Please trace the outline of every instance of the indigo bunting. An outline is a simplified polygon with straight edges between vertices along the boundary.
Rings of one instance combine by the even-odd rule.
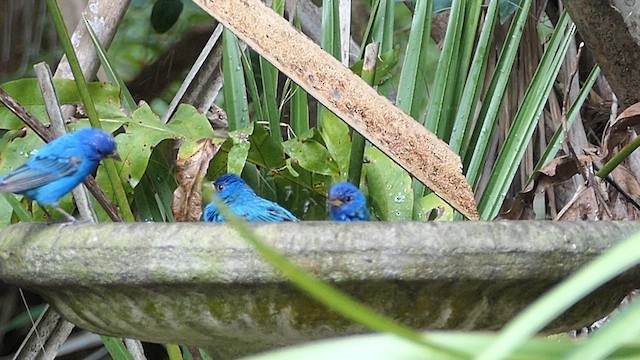
[[[287,210],[276,203],[260,197],[238,176],[234,174],[224,174],[213,182],[214,188],[217,196],[229,207],[233,214],[249,222],[268,222],[299,221],[296,217]],[[218,210],[213,201],[205,207],[203,218],[204,222],[225,222],[223,215]]]
[[[369,221],[371,217],[367,207],[366,200],[364,196],[356,186],[348,182],[341,182],[332,186],[329,192],[328,199],[329,211],[331,216],[331,220],[336,221],[344,221],[348,222],[355,221]]]
[[[106,157],[111,157],[119,160],[114,139],[112,135],[101,130],[92,128],[82,128],[74,132],[60,137],[43,146],[24,164],[10,173],[0,178],[0,192],[5,193],[10,192],[19,194],[36,201],[42,206],[46,205],[51,206],[72,222],[76,219],[58,206],[59,199],[71,191],[96,169],[100,160]],[[49,216],[43,206],[45,213]]]

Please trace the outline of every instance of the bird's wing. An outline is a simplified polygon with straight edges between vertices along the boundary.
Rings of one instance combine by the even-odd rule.
[[[296,217],[287,210],[275,203],[264,199],[259,199],[262,200],[248,207],[248,210],[244,210],[247,221],[252,222],[270,222],[299,221]]]
[[[37,156],[36,156],[20,167],[11,173],[1,178],[0,179],[0,192],[20,192],[35,188],[44,185],[61,178],[72,175],[76,172],[82,161],[80,157],[61,157],[52,155],[48,156]]]

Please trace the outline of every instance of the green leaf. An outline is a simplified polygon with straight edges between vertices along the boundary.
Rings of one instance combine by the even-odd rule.
[[[170,121],[165,126],[170,130],[180,135],[180,137],[186,141],[181,145],[178,156],[185,157],[185,154],[191,154],[199,141],[206,138],[211,138],[214,143],[222,143],[225,139],[217,138],[206,116],[198,111],[194,106],[186,104],[180,104]]]
[[[498,120],[499,114],[513,65],[517,55],[525,23],[528,18],[531,1],[526,0],[519,9],[509,28],[505,43],[502,48],[494,74],[486,91],[488,101],[483,102],[475,127],[468,132],[471,139],[467,142],[474,147],[472,151],[465,151],[464,167],[467,171],[467,178],[473,189],[477,186],[489,150],[494,128]],[[473,114],[476,109],[471,109],[469,114]],[[494,13],[486,16],[495,15],[495,7],[493,7]],[[483,32],[488,30],[483,28]]]
[[[254,123],[252,122],[247,127],[230,132],[229,136],[232,140],[233,144],[228,154],[227,172],[239,175],[241,174],[248,156],[249,151],[251,144],[249,139],[254,130]]]
[[[122,339],[108,336],[104,335],[100,335],[101,339],[106,348],[111,356],[115,360],[133,360],[132,356],[126,347]]]
[[[492,170],[487,186],[478,203],[478,211],[482,220],[491,220],[498,214],[508,189],[511,184],[538,122],[539,117],[542,111],[558,73],[569,44],[575,32],[575,27],[565,10],[558,21],[557,27],[526,92],[501,150],[497,157],[494,168]]]
[[[223,32],[223,68],[224,82],[223,91],[225,102],[225,109],[228,116],[229,130],[235,130],[247,126],[249,122],[248,104],[246,87],[241,58],[238,40],[232,32],[225,28]]]
[[[351,143],[351,139],[349,135],[349,126],[328,110],[323,113],[323,126],[321,130],[321,135],[328,151],[330,155],[338,165],[339,173],[336,180],[341,181],[346,180],[348,172],[350,156]]]
[[[271,171],[281,168],[285,166],[285,159],[282,147],[279,143],[274,141],[265,129],[265,127],[259,124],[255,124],[253,132],[250,138],[251,145],[248,156],[249,161],[259,166],[267,169]]]
[[[164,33],[170,29],[177,21],[184,7],[184,5],[181,0],[157,0],[153,7],[150,20],[154,30],[158,33]]]
[[[328,150],[316,140],[299,137],[281,143],[286,154],[290,157],[303,168],[314,173],[336,177],[341,173],[338,165],[332,157]]]
[[[159,122],[158,116],[153,112],[149,106],[145,104],[133,112],[131,120],[125,128],[125,133],[116,136],[117,149],[122,161],[118,163],[120,175],[128,181],[132,188],[136,187],[140,181],[146,169],[153,148],[163,140],[170,139],[178,139],[177,135]]]
[[[138,209],[138,215],[141,221],[172,222],[173,216],[171,207],[173,198],[173,194],[177,186],[172,166],[174,159],[168,158],[172,153],[173,141],[162,141],[152,152],[147,168],[144,175],[134,193],[136,205]],[[147,204],[147,208],[143,210],[140,206],[140,202]],[[180,149],[182,152],[184,144]]]
[[[453,220],[454,212],[453,208],[434,193],[430,193],[416,201],[414,212],[414,219],[424,221],[431,220],[432,215],[437,214],[439,210],[437,209],[442,209],[443,213],[435,220],[440,221],[449,221]]]
[[[36,79],[32,78],[25,78],[19,80],[8,82],[0,86],[4,90],[22,105],[34,116],[44,123],[48,123],[48,118],[43,98]],[[97,107],[99,118],[113,118],[121,120],[126,117],[120,106],[120,91],[118,87],[105,83],[96,82],[88,84],[89,88],[89,92]],[[59,101],[61,105],[68,104],[80,104],[81,100],[74,81],[66,79],[54,79],[54,84]],[[0,104],[0,129],[4,129],[11,130],[20,128],[24,126],[23,122],[6,108]]]
[[[396,99],[397,106],[415,119],[419,120],[418,108],[413,105],[414,99],[425,96],[421,94],[424,90],[421,86],[420,78],[422,67],[426,65],[426,50],[430,41],[431,17],[433,3],[429,0],[417,0],[415,10],[405,56],[400,77]]]
[[[413,194],[411,177],[407,173],[384,154],[376,148],[370,147],[365,150],[365,158],[364,171],[366,172],[367,186],[373,212],[383,221],[411,220],[413,211]]]

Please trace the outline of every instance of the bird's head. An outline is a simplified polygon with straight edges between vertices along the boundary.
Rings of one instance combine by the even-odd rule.
[[[369,220],[369,214],[366,205],[366,200],[364,196],[356,186],[348,182],[342,182],[336,184],[330,189],[327,200],[332,219],[337,220]]]
[[[86,144],[91,152],[98,160],[109,157],[117,160],[121,160],[117,152],[115,139],[111,134],[95,128],[88,127],[77,130],[74,134],[82,143]]]
[[[249,186],[238,175],[232,174],[224,174],[215,180],[213,183],[216,194],[224,201],[230,200],[231,198],[240,194],[248,191],[253,192]]]

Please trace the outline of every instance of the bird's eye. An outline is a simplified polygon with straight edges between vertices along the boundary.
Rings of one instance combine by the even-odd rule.
[[[353,197],[352,196],[349,196],[345,197],[345,202],[348,202],[349,203],[353,201]]]
[[[224,190],[225,186],[222,184],[218,184],[217,186],[216,184],[216,189],[217,191],[221,191]]]

